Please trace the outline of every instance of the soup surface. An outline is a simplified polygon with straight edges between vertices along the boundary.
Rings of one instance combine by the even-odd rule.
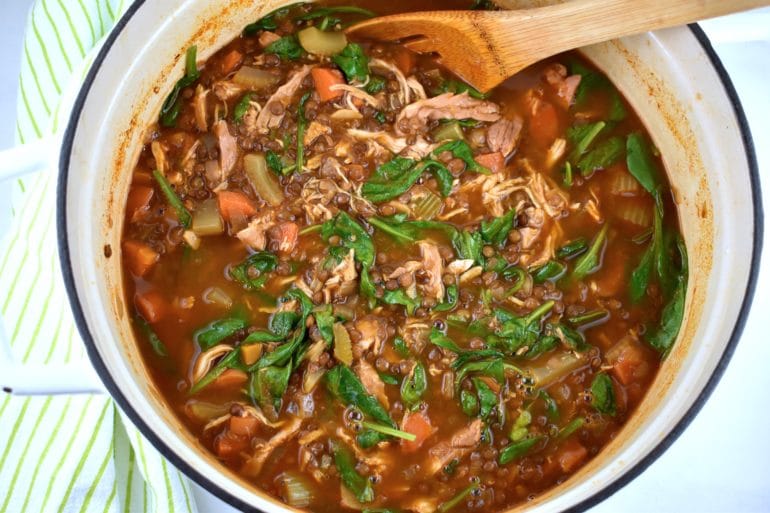
[[[157,124],[148,128],[127,201],[122,250],[127,295],[140,348],[159,388],[182,421],[222,463],[264,491],[293,506],[313,511],[498,511],[528,500],[567,479],[615,436],[643,398],[680,328],[686,284],[686,258],[663,166],[642,124],[609,80],[575,52],[533,66],[484,95],[444,70],[433,56],[416,56],[399,45],[347,40],[339,29],[372,13],[436,7],[427,1],[342,6],[299,4],[260,19],[204,63],[196,63],[195,48],[188,50],[186,71],[164,105]]]

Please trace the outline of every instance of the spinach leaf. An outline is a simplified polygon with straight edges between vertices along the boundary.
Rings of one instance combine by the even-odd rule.
[[[432,155],[437,156],[446,151],[450,151],[454,157],[459,158],[465,163],[466,169],[481,174],[491,174],[491,171],[487,168],[477,163],[474,159],[473,151],[466,141],[462,140],[455,140],[443,144],[433,150]]]
[[[566,266],[560,262],[554,260],[551,260],[531,271],[534,283],[542,283],[546,281],[556,281],[566,273]]]
[[[627,137],[626,146],[627,153],[626,162],[629,171],[648,193],[655,195],[660,186],[660,182],[658,172],[648,143],[645,137],[639,133],[632,133]]]
[[[632,272],[629,284],[629,294],[632,302],[637,303],[643,298],[648,288],[653,269],[653,260],[655,252],[655,244],[651,243],[647,248],[643,254],[639,264]]]
[[[605,320],[609,318],[609,314],[608,310],[604,309],[599,309],[568,318],[567,321],[571,324],[577,326],[581,326]]]
[[[539,337],[533,344],[532,344],[524,355],[526,358],[533,359],[543,354],[551,351],[557,347],[559,342],[559,338],[549,335]]]
[[[243,31],[243,36],[251,36],[262,30],[274,31],[278,26],[277,19],[280,19],[286,16],[290,11],[293,8],[303,5],[306,2],[298,2],[277,9],[267,14],[257,21],[246,26]]]
[[[615,416],[617,411],[614,390],[612,380],[607,373],[601,372],[596,375],[593,380],[590,388],[591,392],[591,404],[597,411],[611,416]]]
[[[358,473],[355,468],[356,464],[352,452],[337,441],[332,441],[331,444],[335,465],[339,473],[343,485],[351,491],[359,502],[364,503],[372,502],[374,499],[374,492],[370,481]]]
[[[501,327],[496,332],[507,352],[514,355],[521,347],[527,346],[532,347],[540,336],[541,332],[541,318],[551,310],[555,304],[553,299],[544,303],[527,315],[522,317],[514,316],[503,310],[498,309],[494,312],[501,322]]]
[[[345,211],[340,211],[336,216],[322,225],[321,232],[321,237],[327,242],[332,235],[340,236],[341,246],[354,250],[355,256],[355,260],[368,268],[374,263],[374,246],[370,236],[362,226],[355,221]]]
[[[504,216],[489,221],[485,220],[481,221],[480,232],[483,240],[488,244],[499,246],[503,245],[507,238],[510,231],[514,226],[516,212],[515,209],[511,209]]]
[[[593,172],[600,169],[605,169],[619,160],[622,156],[626,146],[620,137],[612,137],[599,144],[593,149],[584,155],[577,163],[578,168],[580,169],[583,176],[587,176]]]
[[[183,227],[187,229],[190,227],[192,220],[192,216],[175,192],[171,185],[163,174],[158,170],[154,170],[153,175],[167,201],[175,212],[180,223]]]
[[[548,418],[552,423],[558,420],[560,416],[560,413],[556,401],[544,390],[540,390],[539,397],[544,401],[546,409],[546,414]]]
[[[474,418],[477,414],[479,409],[479,403],[476,395],[469,391],[464,389],[462,389],[460,393],[460,402],[462,411],[467,415]]]
[[[483,421],[487,422],[491,414],[497,405],[498,401],[498,397],[484,381],[478,378],[473,378],[472,381],[476,389],[479,402],[479,416]]]
[[[269,366],[259,369],[251,375],[249,386],[249,392],[251,396],[261,407],[272,406],[276,411],[280,410],[282,398],[287,388],[292,371],[292,367],[291,363],[287,363],[281,366]]]
[[[479,374],[489,376],[502,385],[505,383],[505,370],[506,366],[501,357],[497,357],[483,360],[472,361],[464,363],[456,368],[457,372],[455,380],[455,388],[459,389],[460,385],[466,376],[473,374]],[[463,361],[459,357],[456,361]]]
[[[300,99],[297,110],[298,119],[297,124],[297,141],[296,164],[296,171],[300,173],[304,172],[304,138],[307,122],[305,115],[305,105],[311,94],[310,92],[306,92]]]
[[[373,174],[362,186],[361,191],[363,196],[373,202],[377,203],[389,200],[406,192],[419,177],[423,169],[416,168],[414,160],[403,157],[397,157],[392,160],[378,166]]]
[[[231,336],[238,331],[247,328],[247,323],[242,319],[233,317],[216,320],[195,332],[193,338],[203,351],[210,349],[221,341]]]
[[[153,329],[142,317],[137,316],[136,321],[146,336],[155,354],[162,357],[168,356],[168,352],[165,346]]]
[[[574,125],[567,130],[567,139],[575,146],[569,157],[570,160],[575,161],[579,159],[588,149],[591,145],[596,137],[604,130],[607,125],[604,121],[600,121],[595,123],[590,123],[582,125]]]
[[[181,90],[192,85],[201,75],[197,67],[197,46],[193,45],[187,49],[185,63],[185,74],[175,85],[161,107],[160,116],[161,125],[168,127],[174,127],[183,104],[180,94]]]
[[[395,305],[400,305],[404,306],[408,315],[410,316],[414,315],[415,310],[422,304],[420,298],[410,298],[403,289],[396,289],[394,290],[386,290],[382,297],[382,301],[388,304]]]
[[[626,110],[619,93],[612,84],[605,76],[586,67],[577,61],[573,61],[570,65],[570,74],[581,74],[581,81],[576,92],[574,106],[579,107],[584,106],[589,98],[597,91],[609,91],[611,103],[609,115],[609,121],[621,121],[626,118],[627,114]]]
[[[350,14],[359,15],[368,18],[376,16],[375,12],[356,6],[333,6],[327,7],[315,8],[306,14],[296,17],[296,21],[306,21],[329,16],[335,14]]]
[[[244,116],[250,107],[250,103],[254,97],[254,93],[247,93],[238,101],[233,110],[233,120],[235,124],[240,124]]]
[[[398,336],[393,339],[394,348],[399,355],[405,358],[409,356],[409,349],[405,341],[402,337]]]
[[[265,251],[261,251],[253,254],[239,264],[230,268],[229,273],[231,278],[242,284],[245,289],[250,290],[255,290],[261,288],[265,283],[269,277],[268,273],[274,271],[278,264],[278,258],[273,254]]]
[[[400,393],[405,405],[409,408],[415,407],[420,401],[427,389],[428,384],[426,370],[419,361],[415,366],[410,376],[404,379],[401,385]]]
[[[453,245],[457,254],[459,259],[472,259],[477,264],[483,264],[483,259],[482,253],[483,247],[482,236],[480,232],[471,232],[467,230],[455,230],[451,237]]]
[[[433,160],[429,160],[430,165],[429,168],[433,174],[436,180],[440,194],[444,197],[448,197],[450,195],[452,188],[454,179],[451,173],[445,165],[440,162]]]
[[[381,216],[368,218],[367,222],[373,226],[387,233],[402,242],[416,242],[419,238],[419,230],[416,229],[412,222],[406,221],[407,216],[404,214],[396,214],[388,217]]]
[[[559,440],[563,440],[567,438],[580,428],[585,424],[585,419],[582,417],[577,417],[571,421],[559,431],[558,438]]]
[[[356,81],[361,82],[365,82],[369,74],[369,60],[364,52],[362,47],[356,43],[350,43],[338,54],[332,57],[332,61],[342,70],[346,77],[348,82]]]
[[[320,332],[323,339],[330,345],[333,341],[333,326],[335,319],[332,310],[332,306],[327,303],[324,307],[314,312],[315,322]]]
[[[271,169],[275,172],[280,175],[284,174],[284,166],[280,156],[271,150],[268,150],[265,155],[268,166]]]
[[[569,242],[559,248],[556,253],[557,258],[564,259],[569,259],[582,253],[587,250],[588,244],[585,238],[581,237]]]
[[[677,282],[672,295],[662,310],[660,325],[646,336],[647,342],[664,356],[668,354],[680,330],[682,321],[684,316],[684,310],[688,277],[688,269],[686,249],[682,240],[678,238],[677,245],[681,262],[681,270],[677,278]]]
[[[239,367],[239,361],[240,349],[236,347],[235,349],[223,357],[212,369],[190,388],[190,394],[194,394],[201,390],[213,382],[227,369]]]
[[[380,373],[378,373],[379,376],[383,383],[390,385],[397,385],[400,383],[399,382],[398,378],[390,374]]]
[[[437,95],[449,92],[456,94],[460,94],[467,92],[469,96],[478,99],[485,99],[490,95],[487,93],[482,93],[464,82],[453,79],[444,79],[438,87],[433,91],[434,95]]]
[[[363,414],[373,419],[379,423],[393,428],[397,428],[395,423],[384,408],[375,397],[369,394],[353,371],[348,367],[342,364],[339,364],[327,372],[325,376],[325,380],[327,388],[331,394],[341,400],[344,404],[358,408]]]
[[[456,307],[459,295],[459,290],[457,285],[450,285],[446,287],[446,300],[432,308],[434,312],[440,312],[451,311]]]
[[[386,79],[381,76],[377,75],[371,75],[364,89],[368,94],[373,95],[383,90],[387,83]],[[383,121],[380,121],[381,124]]]
[[[568,161],[566,161],[562,171],[563,175],[564,173],[563,183],[565,187],[570,188],[573,184],[573,177],[572,164]]]
[[[557,338],[567,347],[575,351],[580,352],[585,351],[589,347],[582,333],[567,326],[560,323],[547,325],[547,331],[553,336]]]
[[[572,272],[572,276],[579,280],[596,271],[600,265],[608,232],[609,224],[606,222],[592,242],[589,250],[578,259]]]
[[[459,504],[480,487],[478,478],[472,478],[472,484],[471,484],[462,490],[456,495],[450,499],[440,504],[434,513],[445,513],[449,511]],[[490,8],[485,6],[480,8]],[[488,0],[483,0],[481,1],[485,2]]]
[[[530,438],[526,438],[517,442],[514,442],[504,447],[499,453],[498,462],[501,465],[505,465],[522,457],[544,437],[541,436],[537,436]]]
[[[264,52],[268,54],[275,54],[283,60],[296,60],[303,56],[305,52],[298,40],[296,34],[290,34],[282,37],[265,47]]]

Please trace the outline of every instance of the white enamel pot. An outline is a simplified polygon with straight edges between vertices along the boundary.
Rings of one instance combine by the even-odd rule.
[[[757,275],[762,231],[759,183],[751,140],[737,96],[703,32],[696,25],[641,35],[586,48],[583,52],[611,78],[642,118],[664,158],[676,198],[689,255],[690,278],[684,323],[680,336],[639,409],[613,441],[600,454],[566,482],[526,505],[541,512],[583,509],[609,496],[646,468],[683,431],[711,392],[735,347],[748,310]],[[279,512],[291,509],[264,494],[218,463],[179,422],[151,381],[129,329],[130,307],[125,304],[121,272],[120,239],[131,173],[144,140],[144,128],[155,120],[165,96],[182,72],[185,48],[197,43],[200,60],[206,58],[238,34],[244,25],[287,1],[136,0],[128,10],[99,53],[78,96],[63,140],[58,191],[58,228],[62,267],[74,314],[91,359],[107,389],[142,432],[172,462],[202,486],[240,509]]]

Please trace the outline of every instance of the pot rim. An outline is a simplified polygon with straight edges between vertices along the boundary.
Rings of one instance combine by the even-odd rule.
[[[56,215],[59,260],[66,290],[77,328],[84,343],[91,362],[110,395],[132,422],[162,455],[199,485],[225,502],[243,511],[261,511],[220,487],[175,453],[150,427],[132,406],[108,370],[98,351],[96,343],[91,333],[76,289],[67,232],[67,187],[72,150],[79,120],[95,78],[118,37],[146,0],[135,0],[127,9],[108,36],[90,68],[74,103],[62,141],[57,188]],[[704,31],[697,23],[687,26],[708,57],[719,78],[735,115],[746,155],[751,189],[754,228],[748,281],[736,322],[726,346],[713,372],[693,403],[672,430],[639,461],[614,480],[589,497],[570,507],[566,511],[583,511],[603,501],[624,487],[648,468],[676,441],[700,411],[719,382],[735,350],[745,325],[750,310],[758,279],[763,241],[764,217],[757,160],[753,140],[743,107],[729,75]]]

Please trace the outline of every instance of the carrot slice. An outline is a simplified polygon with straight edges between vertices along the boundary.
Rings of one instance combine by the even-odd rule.
[[[408,49],[401,48],[393,55],[393,59],[396,66],[403,74],[407,76],[411,74],[416,64],[416,54]]]
[[[631,343],[626,343],[620,350],[614,362],[612,362],[612,371],[615,376],[623,385],[627,386],[636,381],[641,376],[643,378],[647,370],[644,365],[645,361],[645,356],[641,348]]]
[[[341,97],[344,91],[331,89],[331,86],[345,83],[342,73],[338,70],[326,68],[312,68],[311,73],[316,91],[318,92],[319,96],[322,101],[328,101]]]
[[[213,387],[218,389],[233,388],[241,386],[248,381],[249,377],[245,372],[235,369],[227,369],[210,384],[209,388]]]
[[[402,422],[402,430],[415,435],[416,439],[413,441],[401,440],[402,451],[409,453],[417,451],[421,446],[433,433],[433,428],[427,415],[423,412],[408,412],[405,416]]]
[[[153,290],[141,294],[137,293],[134,298],[134,302],[137,309],[143,318],[148,322],[152,324],[157,322],[165,316],[168,310],[168,305],[163,295],[158,290]]]
[[[127,240],[123,242],[123,255],[127,266],[132,274],[141,277],[145,276],[154,266],[159,259],[159,254],[148,245],[139,241],[131,240]]]
[[[530,120],[529,129],[531,140],[536,144],[543,147],[550,145],[558,135],[559,131],[559,120],[557,112],[554,106],[550,103],[540,100]]]
[[[505,166],[504,157],[501,152],[495,152],[493,153],[488,153],[476,156],[474,159],[477,163],[489,169],[495,173],[500,172]]]
[[[218,193],[218,199],[219,209],[222,216],[228,222],[232,219],[240,217],[249,217],[257,213],[256,209],[249,198],[242,193],[231,191],[222,191]]]
[[[248,448],[249,442],[248,438],[237,436],[239,437],[233,436],[229,433],[224,433],[217,436],[214,442],[214,449],[219,458],[228,459],[235,457]]]
[[[142,218],[149,209],[149,205],[154,193],[154,188],[144,185],[136,185],[131,188],[128,196],[126,209],[129,221],[135,221]]]
[[[260,422],[254,417],[248,415],[243,417],[233,416],[229,419],[229,428],[230,432],[236,435],[249,437],[255,435]]]
[[[222,69],[224,74],[226,75],[230,73],[236,69],[241,63],[243,59],[243,54],[239,51],[234,49],[227,53],[224,57],[222,61]]]
[[[557,456],[557,460],[563,472],[571,472],[574,470],[584,461],[588,454],[588,452],[585,447],[576,441],[568,441],[561,449]]]

